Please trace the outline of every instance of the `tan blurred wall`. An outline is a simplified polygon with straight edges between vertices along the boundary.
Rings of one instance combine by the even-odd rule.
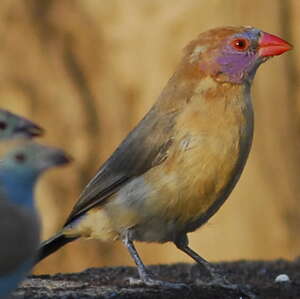
[[[207,225],[191,235],[191,246],[209,260],[293,258],[299,254],[300,197],[299,110],[299,85],[298,72],[300,65],[299,47],[300,3],[296,0],[254,0],[250,1],[234,0],[187,0],[183,1],[163,0],[29,0],[25,1],[1,0],[0,5],[0,90],[1,106],[31,118],[47,129],[47,134],[42,141],[60,146],[69,152],[75,159],[73,165],[67,168],[53,171],[44,177],[38,187],[37,197],[44,227],[43,238],[48,237],[60,227],[83,187],[93,175],[101,164],[149,108],[172,73],[181,55],[181,49],[200,32],[212,27],[224,25],[251,25],[279,35],[295,44],[295,50],[264,65],[257,75],[253,92],[256,115],[256,125],[254,145],[246,168],[238,185],[225,205]],[[92,266],[133,264],[126,251],[119,243],[103,243],[83,240],[74,242],[47,259],[36,268],[37,273],[65,271],[77,271]],[[140,251],[146,263],[168,263],[191,260],[170,245],[138,244]]]

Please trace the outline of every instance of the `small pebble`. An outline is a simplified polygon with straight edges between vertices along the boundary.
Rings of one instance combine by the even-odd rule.
[[[289,277],[287,274],[282,274],[278,275],[275,279],[275,283],[279,283],[290,282],[290,278]]]

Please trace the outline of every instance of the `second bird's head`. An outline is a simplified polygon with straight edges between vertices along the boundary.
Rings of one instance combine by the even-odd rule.
[[[0,142],[0,191],[15,201],[24,201],[27,193],[31,193],[38,178],[44,171],[55,166],[63,165],[69,162],[70,159],[62,150],[38,144],[30,141],[24,142],[18,141],[12,142]]]
[[[29,139],[35,137],[41,136],[43,133],[43,129],[31,121],[21,116],[12,113],[4,109],[0,109],[0,141],[6,140],[14,138],[20,138]]]
[[[210,30],[200,34],[197,39],[191,42],[185,49],[185,62],[198,70],[200,75],[209,75],[213,77],[218,81],[224,82],[241,83],[252,80],[259,65],[270,57],[284,53],[292,48],[290,44],[277,36],[267,33],[252,27],[244,26],[240,27],[223,27]]]

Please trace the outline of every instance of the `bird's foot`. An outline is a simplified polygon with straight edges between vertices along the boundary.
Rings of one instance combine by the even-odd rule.
[[[209,287],[214,286],[222,288],[228,290],[239,292],[246,298],[254,299],[257,298],[255,294],[250,290],[248,286],[243,286],[236,284],[230,283],[225,277],[215,273],[212,280],[208,282],[204,282],[197,280],[196,284],[199,286]]]
[[[145,285],[151,287],[160,287],[173,289],[177,289],[188,288],[187,284],[181,283],[170,282],[154,279],[148,276],[147,276],[140,279],[138,279],[130,277],[129,280],[129,284],[132,286],[138,286]]]

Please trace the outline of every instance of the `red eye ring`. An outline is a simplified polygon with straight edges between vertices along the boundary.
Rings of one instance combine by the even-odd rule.
[[[234,40],[231,42],[232,47],[237,50],[240,51],[244,51],[248,49],[250,44],[248,40],[243,38],[239,38]]]

